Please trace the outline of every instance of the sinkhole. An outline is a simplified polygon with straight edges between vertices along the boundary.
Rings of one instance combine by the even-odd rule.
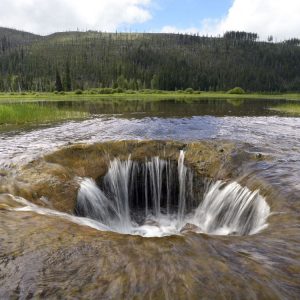
[[[214,181],[200,176],[190,167],[186,165],[184,161],[185,155],[184,151],[180,151],[178,161],[162,159],[158,157],[147,158],[143,161],[133,161],[130,156],[126,161],[116,158],[110,161],[107,173],[102,177],[96,179],[84,178],[81,183],[78,193],[75,214],[80,217],[84,217],[99,223],[103,229],[124,234],[140,235],[147,237],[178,235],[189,232],[204,233],[214,235],[251,235],[259,232],[267,226],[267,219],[270,213],[270,209],[264,197],[260,195],[258,190],[252,191],[236,182]]]

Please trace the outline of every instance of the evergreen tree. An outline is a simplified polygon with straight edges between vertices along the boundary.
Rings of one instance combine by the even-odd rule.
[[[128,88],[132,90],[136,90],[137,89],[135,80],[134,79],[130,79],[129,83],[128,84]]]
[[[137,81],[137,88],[138,90],[142,90],[143,88],[143,84],[141,80],[139,78]]]
[[[56,77],[55,86],[55,90],[59,92],[63,91],[63,88],[61,78],[59,73],[57,69],[56,71]]]
[[[125,87],[125,79],[124,75],[122,75],[118,77],[117,80],[118,87],[124,89]]]
[[[158,90],[159,88],[159,79],[158,75],[154,74],[151,81],[151,89],[154,90]]]
[[[72,88],[71,81],[70,66],[68,61],[66,64],[65,70],[64,85],[64,90],[67,91],[71,91]]]

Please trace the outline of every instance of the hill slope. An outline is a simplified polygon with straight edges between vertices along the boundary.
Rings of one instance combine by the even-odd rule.
[[[7,28],[0,27],[0,54],[4,52],[9,51],[14,48],[18,46],[31,44],[31,43],[36,41],[42,38],[41,36],[30,33]]]
[[[64,89],[86,89],[103,86],[119,87],[132,89],[151,88],[169,90],[191,88],[204,90],[227,90],[238,85],[249,91],[300,91],[300,49],[298,40],[279,43],[257,42],[255,34],[230,32],[221,38],[214,38],[175,34],[154,34],[142,33],[138,34],[89,32],[71,32],[57,33],[44,37],[8,29],[0,28],[0,40],[6,39],[10,41],[11,46],[0,52],[0,91],[34,90],[45,91],[53,91],[57,85],[57,81],[61,80]]]

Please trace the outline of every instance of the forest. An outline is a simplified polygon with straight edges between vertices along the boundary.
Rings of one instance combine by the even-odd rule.
[[[14,92],[31,91],[48,92],[57,91],[86,90],[97,88],[111,88],[123,90],[140,90],[149,89],[174,91],[190,88],[203,91],[226,91],[238,86],[249,92],[300,92],[300,39],[292,39],[281,42],[274,42],[271,36],[267,41],[260,41],[256,33],[238,32],[228,32],[219,37],[179,34],[143,33],[109,33],[92,31],[82,32],[77,31],[56,33],[46,36],[42,36],[7,28],[0,28],[0,92]]]

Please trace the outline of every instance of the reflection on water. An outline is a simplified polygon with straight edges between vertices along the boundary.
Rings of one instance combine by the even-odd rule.
[[[120,114],[124,117],[129,117],[130,114],[137,118],[140,113],[141,117],[149,116],[172,117],[185,117],[211,115],[216,116],[267,116],[282,115],[279,110],[273,109],[287,103],[299,103],[296,101],[276,100],[226,99],[228,100],[219,99],[183,100],[174,100],[173,99],[160,101],[122,100],[80,101],[43,102],[43,105],[56,105],[60,108],[67,108],[75,110],[80,110],[88,112],[92,114]]]
[[[35,101],[34,105],[46,106],[75,111],[82,111],[97,115],[102,114],[119,114],[125,117],[132,115],[137,118],[140,113],[141,117],[150,116],[177,117],[204,116],[204,115],[223,116],[268,116],[283,115],[278,108],[286,106],[297,106],[298,101],[285,100],[281,99],[276,100],[260,99],[202,99],[198,100],[190,99],[176,99],[156,100],[152,101],[146,100],[128,100],[122,99],[98,100],[88,99],[84,101],[80,100],[70,101]],[[14,103],[5,101],[7,105],[33,105],[29,100],[23,102]]]

